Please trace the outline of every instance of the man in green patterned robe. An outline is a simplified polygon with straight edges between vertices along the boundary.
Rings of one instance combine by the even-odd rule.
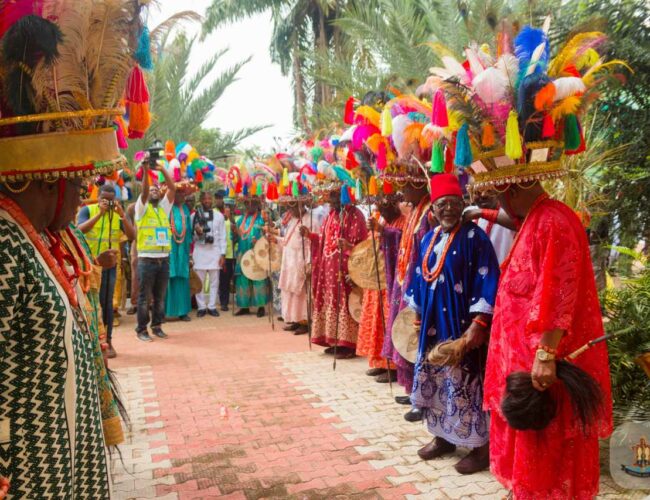
[[[103,433],[97,375],[94,366],[94,340],[82,308],[85,298],[78,281],[65,283],[54,257],[57,250],[46,234],[47,227],[56,228],[56,220],[71,220],[79,203],[81,179],[54,182],[30,181],[24,190],[16,189],[13,183],[0,191],[0,475],[9,478],[11,499],[110,499],[108,464]],[[60,210],[55,211],[60,192],[63,200]]]

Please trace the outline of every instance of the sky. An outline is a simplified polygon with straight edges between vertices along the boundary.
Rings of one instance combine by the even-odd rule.
[[[292,114],[293,100],[290,78],[282,76],[279,66],[271,62],[269,47],[272,31],[271,13],[264,13],[240,22],[220,27],[202,42],[195,42],[189,68],[195,70],[217,50],[229,48],[229,52],[220,59],[212,73],[215,80],[221,72],[238,61],[252,55],[252,60],[240,70],[237,80],[224,93],[203,126],[218,127],[226,132],[257,125],[271,125],[271,127],[255,134],[241,144],[245,147],[258,147],[264,151],[269,150],[276,144],[275,138],[280,138],[280,143],[286,143],[293,132]],[[161,0],[150,7],[147,25],[151,29],[174,13],[190,9],[202,15],[213,0]],[[183,29],[190,36],[200,34],[200,23],[183,23]]]

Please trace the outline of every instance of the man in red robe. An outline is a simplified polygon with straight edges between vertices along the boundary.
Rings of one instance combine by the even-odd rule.
[[[536,182],[528,185],[509,185],[500,197],[502,206],[521,226],[510,254],[503,264],[491,333],[485,379],[484,408],[491,411],[490,442],[491,472],[511,491],[516,499],[591,499],[597,494],[599,485],[599,438],[610,436],[612,429],[611,392],[607,348],[604,343],[597,344],[576,359],[574,363],[592,376],[602,388],[605,406],[600,418],[585,430],[574,415],[565,388],[557,381],[555,360],[543,360],[550,357],[564,357],[604,333],[586,233],[575,213],[563,203],[549,199],[540,184]],[[508,426],[501,411],[507,376],[514,371],[530,371],[535,390],[551,392],[558,402],[558,412],[549,425],[541,431],[518,431]]]

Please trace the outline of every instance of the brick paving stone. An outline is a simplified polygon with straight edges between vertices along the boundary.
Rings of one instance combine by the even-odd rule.
[[[395,383],[392,388],[364,375],[368,363],[360,358],[338,362],[334,372],[331,359],[316,346],[309,351],[306,337],[281,332],[281,323],[273,333],[267,320],[223,314],[220,318],[193,319],[190,323],[168,322],[164,327],[170,338],[144,345],[135,338],[132,316],[124,317],[113,338],[119,356],[109,366],[116,371],[131,422],[126,442],[120,447],[122,456],[112,455],[113,498],[123,500],[143,498],[255,500],[265,498],[288,498],[294,500],[347,499],[418,499],[501,498],[506,492],[487,471],[470,477],[459,476],[452,467],[466,451],[426,463],[417,458],[417,450],[432,439],[423,425],[404,421],[405,407],[394,403],[393,397],[402,393]],[[621,498],[621,491],[604,475],[602,498]]]

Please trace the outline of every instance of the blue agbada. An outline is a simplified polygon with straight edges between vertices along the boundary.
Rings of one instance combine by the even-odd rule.
[[[422,323],[419,340],[419,349],[411,398],[415,406],[421,408],[426,416],[428,428],[431,433],[457,445],[473,448],[486,444],[488,440],[488,425],[486,413],[482,409],[483,388],[482,381],[486,351],[486,346],[469,351],[458,367],[438,367],[426,363],[427,354],[439,342],[459,339],[470,326],[474,316],[481,313],[491,315],[495,301],[500,271],[498,261],[489,238],[484,231],[471,222],[461,226],[449,247],[441,273],[433,282],[427,282],[422,276],[422,262],[433,239],[434,247],[428,258],[428,270],[435,269],[451,234],[434,230],[427,233],[422,241],[420,257],[404,299],[421,316]]]

